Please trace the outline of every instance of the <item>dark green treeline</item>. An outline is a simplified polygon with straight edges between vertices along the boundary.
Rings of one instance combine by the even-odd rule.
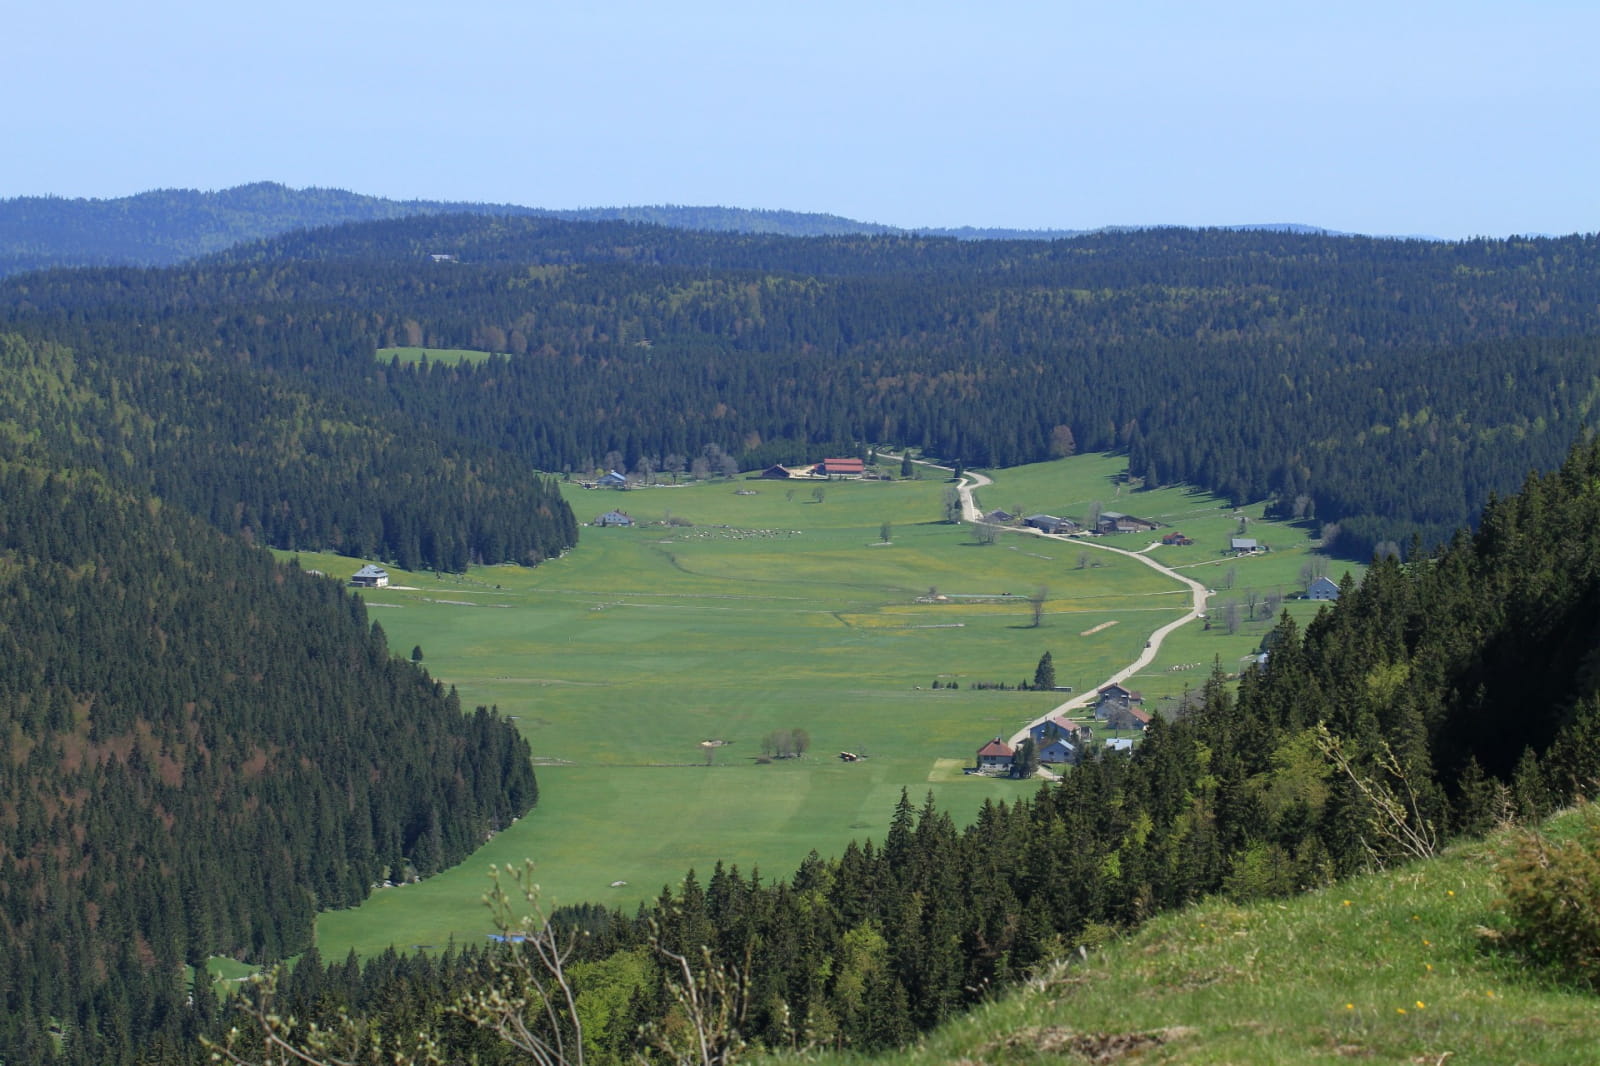
[[[357,904],[383,879],[430,874],[461,859],[534,803],[537,792],[526,745],[512,727],[485,709],[471,714],[418,667],[394,658],[360,602],[336,584],[225,537],[166,504],[122,495],[97,474],[42,470],[21,457],[32,446],[0,436],[0,891],[0,1058],[7,1062],[132,1063],[153,1047],[192,1049],[204,1016],[188,1008],[185,968],[216,952],[265,963],[306,949],[317,909]]]
[[[1531,470],[1553,467],[1594,416],[1600,385],[1600,240],[1591,237],[1425,242],[1260,232],[1153,230],[1040,242],[888,237],[785,238],[520,218],[435,216],[297,233],[172,270],[87,270],[9,278],[0,288],[6,326],[71,348],[101,390],[115,380],[160,434],[154,444],[125,445],[109,426],[92,431],[108,465],[120,464],[229,528],[344,540],[406,556],[494,555],[553,554],[550,545],[488,544],[461,525],[478,512],[428,480],[442,460],[482,485],[487,501],[509,498],[526,469],[590,471],[607,460],[667,468],[714,445],[754,466],[809,457],[840,442],[903,444],[975,466],[1005,467],[1076,449],[1126,451],[1132,476],[1151,484],[1190,481],[1243,501],[1271,497],[1283,513],[1341,523],[1344,549],[1363,558],[1379,540],[1438,542]],[[450,514],[449,529],[388,530],[389,520],[327,522],[342,496],[368,494],[343,458],[379,464],[369,476],[434,494],[417,515]],[[469,367],[374,366],[373,349],[397,345],[480,348],[507,356]],[[301,458],[340,491],[321,497],[258,457],[267,446]],[[245,427],[243,443],[205,425]]]

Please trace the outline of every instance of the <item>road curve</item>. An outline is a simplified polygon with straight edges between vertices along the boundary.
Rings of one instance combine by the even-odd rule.
[[[1060,541],[1071,540],[1084,547],[1115,553],[1135,560],[1189,587],[1192,595],[1191,609],[1181,617],[1160,627],[1152,633],[1140,655],[1131,663],[1088,691],[1077,695],[1032,720],[1012,736],[1009,742],[1014,747],[1029,735],[1030,730],[1039,723],[1084,707],[1092,702],[1100,688],[1125,681],[1144,669],[1155,660],[1167,635],[1204,614],[1210,591],[1202,584],[1141,553],[1097,543],[1091,538],[1072,538],[1053,535],[1037,534],[1047,539]]]
[[[1191,609],[1179,618],[1160,627],[1150,635],[1142,652],[1134,661],[1098,685],[1062,703],[1033,719],[1010,737],[1009,743],[1014,747],[1029,735],[1030,730],[1039,723],[1084,707],[1092,702],[1099,689],[1128,680],[1155,660],[1167,635],[1204,614],[1211,591],[1202,584],[1168,567],[1146,554],[1155,544],[1149,545],[1137,552],[1100,543],[1096,538],[1047,534],[1031,529],[1025,531],[1044,539],[1122,555],[1135,560],[1190,588],[1192,597]],[[961,503],[963,520],[975,524],[983,524],[973,494],[974,490],[993,483],[991,478],[975,472],[965,471],[957,487]],[[912,460],[919,465],[953,472],[953,468],[919,460]],[[994,527],[1009,532],[1025,532],[1014,527]],[[893,459],[901,458],[882,451],[878,455]]]

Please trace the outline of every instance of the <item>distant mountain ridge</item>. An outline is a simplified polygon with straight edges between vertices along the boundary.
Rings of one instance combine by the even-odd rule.
[[[666,205],[555,210],[516,205],[423,200],[397,201],[337,189],[315,188],[294,189],[275,182],[260,182],[212,192],[183,189],[160,189],[114,199],[72,199],[49,196],[0,199],[0,277],[38,269],[85,266],[164,266],[298,229],[446,213],[545,217],[573,221],[627,221],[679,229],[793,236],[918,235],[973,240],[1054,240],[1107,231],[1136,230],[1143,226],[1105,227],[1099,230],[1019,229],[996,227],[915,228],[863,222],[832,214],[709,206]],[[1221,227],[1231,229],[1339,235],[1327,230],[1294,222]]]

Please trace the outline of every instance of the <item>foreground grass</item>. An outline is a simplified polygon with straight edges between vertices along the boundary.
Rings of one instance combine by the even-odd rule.
[[[1374,1062],[1442,1064],[1600,1063],[1600,997],[1563,987],[1489,947],[1477,930],[1498,922],[1493,864],[1506,842],[1500,839],[1453,848],[1439,859],[1360,878],[1303,897],[1244,906],[1214,900],[1152,921],[1135,934],[1078,960],[1053,966],[1019,992],[983,1007],[930,1035],[915,1048],[875,1058],[821,1055],[807,1062],[919,1066],[935,1063],[1121,1062],[1250,1065]]]

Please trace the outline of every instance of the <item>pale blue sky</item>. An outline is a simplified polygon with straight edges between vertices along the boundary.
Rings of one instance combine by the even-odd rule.
[[[11,7],[5,19],[9,58],[0,68],[0,195],[119,196],[158,187],[221,188],[257,180],[344,188],[387,197],[511,202],[551,208],[675,202],[822,211],[896,225],[1090,228],[1106,224],[1304,222],[1350,231],[1449,237],[1600,230],[1600,1],[1248,2],[940,2],[680,3],[291,0],[258,6],[209,2],[59,0]]]

